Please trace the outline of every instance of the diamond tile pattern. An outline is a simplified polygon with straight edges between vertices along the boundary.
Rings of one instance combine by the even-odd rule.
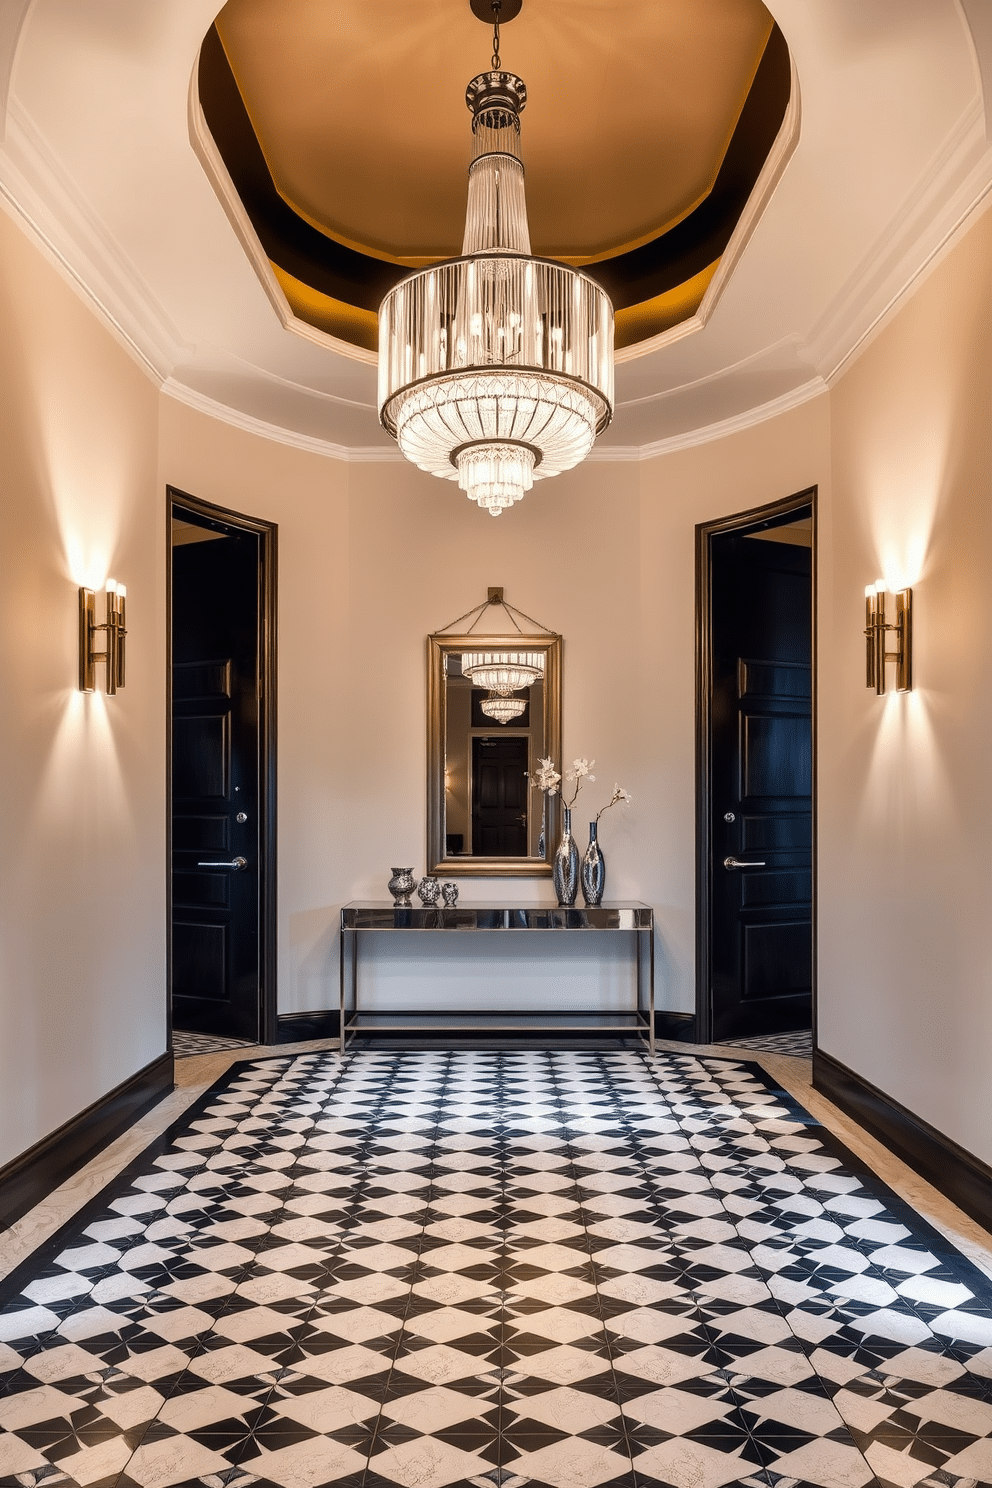
[[[988,1282],[750,1063],[678,1053],[649,1061],[638,1052],[363,1052],[274,1057],[236,1066],[179,1123],[8,1282],[0,1309],[0,1485],[96,1488],[450,1488],[722,1488],[969,1487],[992,1483],[992,1316]]]

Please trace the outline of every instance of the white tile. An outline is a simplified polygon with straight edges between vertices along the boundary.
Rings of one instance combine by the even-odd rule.
[[[101,1358],[71,1343],[48,1349],[27,1359],[25,1366],[25,1371],[44,1382],[54,1382],[95,1372],[103,1367]]]
[[[301,1395],[272,1396],[269,1400],[269,1407],[283,1416],[319,1433],[337,1432],[378,1415],[380,1407],[378,1400],[363,1395],[357,1391],[334,1385],[321,1390],[309,1391]]]
[[[0,1427],[5,1431],[15,1431],[49,1419],[67,1417],[78,1407],[76,1398],[49,1385],[44,1385],[33,1389],[22,1391],[10,1396],[0,1397]]]
[[[209,1473],[221,1472],[231,1466],[224,1456],[198,1443],[190,1437],[178,1435],[165,1439],[139,1445],[127,1465],[127,1475],[143,1488],[169,1488],[173,1485]]]
[[[404,1373],[434,1384],[446,1384],[476,1376],[480,1369],[479,1361],[474,1355],[468,1354],[444,1344],[437,1344],[424,1348],[405,1353],[396,1360],[396,1366]]]
[[[490,1407],[489,1402],[437,1385],[423,1391],[406,1394],[395,1400],[385,1403],[382,1408],[383,1416],[417,1431],[428,1433],[443,1431],[456,1424],[471,1420]]]
[[[714,1450],[702,1443],[682,1438],[670,1440],[652,1447],[637,1457],[637,1473],[646,1480],[653,1478],[677,1488],[721,1488],[725,1485],[737,1482],[752,1473],[752,1465],[743,1461],[739,1456]]]
[[[522,1454],[507,1464],[510,1470],[520,1475],[526,1481],[532,1480],[556,1488],[594,1488],[630,1470],[630,1459],[597,1444],[575,1437],[568,1437],[558,1442],[534,1452]],[[696,1488],[705,1488],[701,1483]]]

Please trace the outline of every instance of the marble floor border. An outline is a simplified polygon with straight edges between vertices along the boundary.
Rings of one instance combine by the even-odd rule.
[[[317,1039],[273,1046],[253,1046],[184,1058],[176,1062],[176,1089],[33,1209],[0,1234],[0,1282],[30,1258],[188,1111],[233,1064],[337,1048],[336,1039]],[[760,1067],[875,1175],[978,1268],[992,1280],[992,1236],[812,1087],[810,1061],[749,1049],[746,1061]],[[657,1051],[722,1059],[732,1058],[726,1045],[705,1045],[659,1040]]]

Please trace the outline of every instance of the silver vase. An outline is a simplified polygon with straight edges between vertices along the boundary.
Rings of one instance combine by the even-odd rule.
[[[555,852],[552,877],[554,888],[559,906],[574,906],[579,884],[579,854],[571,830],[571,809],[563,806],[563,822],[561,836]]]
[[[394,900],[395,905],[401,907],[409,907],[411,903],[410,896],[416,885],[416,880],[413,875],[412,868],[395,867],[391,869],[392,876],[388,884],[388,889]]]
[[[581,868],[581,884],[584,902],[587,907],[599,906],[602,901],[605,887],[606,869],[605,860],[598,842],[598,822],[589,822],[589,843],[583,858]]]
[[[417,890],[418,897],[425,908],[430,908],[437,905],[440,898],[441,888],[438,879],[434,876],[428,875],[421,880]]]

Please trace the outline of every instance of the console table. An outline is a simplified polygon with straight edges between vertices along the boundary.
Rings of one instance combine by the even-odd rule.
[[[641,902],[607,903],[594,908],[481,906],[400,907],[387,902],[353,902],[343,906],[340,917],[340,1052],[356,1035],[393,1034],[402,1031],[433,1033],[477,1031],[492,1034],[515,1032],[552,1033],[591,1031],[622,1037],[633,1034],[647,1042],[652,1056],[655,1051],[654,909]],[[497,1011],[430,1013],[367,1013],[359,1009],[358,963],[362,931],[421,934],[495,933],[499,935],[537,933],[568,936],[631,933],[636,937],[636,1003],[628,1012],[505,1013]],[[646,1006],[644,1000],[644,960],[648,964]]]

